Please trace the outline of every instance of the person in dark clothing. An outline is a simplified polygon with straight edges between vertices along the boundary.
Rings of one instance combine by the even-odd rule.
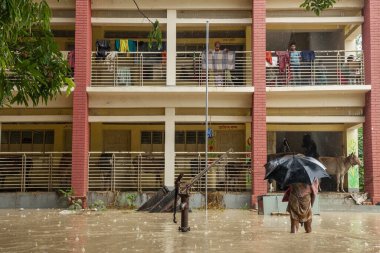
[[[303,143],[302,148],[304,148],[305,149],[304,154],[306,156],[312,157],[316,159],[320,158],[319,157],[319,155],[317,151],[317,147],[313,139],[312,139],[310,134],[305,134],[303,138]]]

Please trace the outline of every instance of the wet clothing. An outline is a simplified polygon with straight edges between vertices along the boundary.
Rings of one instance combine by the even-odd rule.
[[[290,214],[291,219],[297,221],[301,223],[307,222],[307,221],[312,219],[312,207],[314,199],[317,195],[318,189],[318,182],[316,181],[311,185],[300,183],[290,184],[289,189],[285,195],[288,195],[288,205],[287,210]],[[286,196],[283,197],[286,198]]]

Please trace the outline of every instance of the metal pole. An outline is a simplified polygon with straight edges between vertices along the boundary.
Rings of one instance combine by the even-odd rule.
[[[205,168],[209,167],[208,166],[208,92],[209,72],[209,21],[206,21],[206,98],[205,119]],[[205,178],[205,203],[206,217],[207,215],[207,207],[208,203],[207,199],[208,193],[208,173],[206,173]]]

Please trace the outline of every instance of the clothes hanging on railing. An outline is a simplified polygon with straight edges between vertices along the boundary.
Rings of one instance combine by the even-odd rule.
[[[302,62],[313,62],[315,59],[316,58],[315,53],[314,51],[309,50],[307,51],[302,51],[301,54]]]
[[[107,53],[107,55],[105,59],[105,63],[108,65],[107,70],[109,71],[113,71],[115,66],[115,62],[117,55],[118,52],[114,51]]]
[[[271,66],[273,64],[272,53],[271,51],[266,51],[266,62],[270,64]]]
[[[104,60],[106,56],[108,51],[110,51],[110,44],[108,40],[97,40],[96,43],[96,58],[98,59],[102,59]]]
[[[128,67],[118,67],[117,72],[117,84],[120,85],[131,85],[131,69]]]
[[[73,69],[75,66],[75,52],[73,49],[72,51],[68,52],[68,56],[67,56],[69,67]]]
[[[275,52],[278,58],[279,72],[279,82],[281,82],[283,84],[288,84],[291,77],[290,66],[290,56],[288,51],[277,51]]]
[[[236,55],[234,51],[228,51],[224,50],[222,51],[215,51],[209,52],[209,63],[208,68],[211,70],[218,71],[231,70],[235,70]],[[202,69],[206,69],[206,56],[204,51],[202,54]]]

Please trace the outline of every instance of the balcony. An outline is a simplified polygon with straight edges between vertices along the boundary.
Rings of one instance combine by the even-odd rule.
[[[127,53],[111,52],[104,57],[97,56],[95,51],[92,54],[92,68],[91,85],[94,87],[139,86],[161,86],[166,85],[166,56],[161,52],[133,52]]]
[[[315,59],[307,62],[303,62],[298,66],[283,67],[281,70],[278,63],[280,61],[275,52],[272,52],[272,57],[273,65],[267,62],[266,75],[266,80],[267,86],[277,87],[290,86],[308,86],[317,85],[321,86],[330,85],[365,85],[364,66],[364,59],[362,51],[315,51]]]
[[[156,191],[162,187],[164,180],[165,161],[164,156],[165,152],[154,152],[150,153],[140,152],[109,152],[105,153],[95,152],[90,152],[89,157],[89,189],[92,191],[101,191],[105,190],[118,191],[136,191],[140,192],[147,191]],[[235,152],[229,154],[228,159],[211,170],[208,175],[208,187],[213,190],[229,192],[240,192],[249,190],[251,185],[250,178],[250,171],[251,167],[249,155],[249,152]],[[204,169],[204,152],[175,152],[175,177],[180,173],[184,173],[185,180],[189,180]],[[205,187],[205,183],[203,179],[193,187],[192,191],[204,191]],[[210,162],[214,161],[222,153],[210,152],[209,157]]]
[[[233,54],[234,58],[230,65],[221,61],[221,66],[216,66],[212,63],[212,59],[210,59],[209,72],[209,86],[216,86],[230,87],[239,86],[252,86],[252,53],[249,51],[237,51]],[[206,62],[204,54],[201,52],[177,52],[176,79],[176,84],[179,86],[202,86],[206,85]]]
[[[314,60],[306,62],[301,61],[300,65],[280,68],[279,59],[275,52],[272,52],[272,64],[266,63],[266,83],[268,87],[303,86],[353,85],[365,85],[363,51],[316,51]],[[145,52],[125,53],[111,52],[105,57],[98,57],[94,51],[92,57],[92,87],[152,86],[166,86],[167,56],[161,52]],[[217,66],[211,61],[209,68],[209,85],[217,87],[235,87],[252,86],[252,51],[236,51],[231,52],[234,58],[231,65],[227,65],[221,60],[221,64]],[[203,53],[199,52],[176,52],[176,74],[175,78],[177,86],[201,87],[206,85],[206,72],[205,57]]]

